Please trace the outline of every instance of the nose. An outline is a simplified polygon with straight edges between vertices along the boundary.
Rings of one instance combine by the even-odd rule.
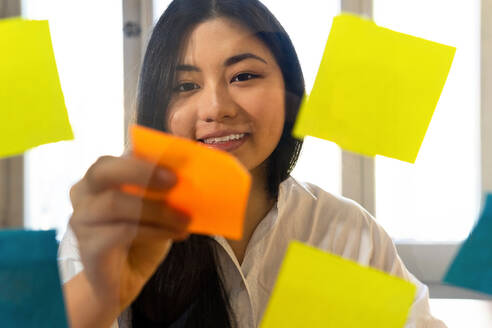
[[[215,122],[222,122],[237,116],[237,110],[235,104],[226,86],[216,85],[205,87],[201,94],[198,112],[199,119],[208,123]]]

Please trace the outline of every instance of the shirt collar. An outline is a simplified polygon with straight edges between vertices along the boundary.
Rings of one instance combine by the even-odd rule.
[[[285,203],[285,199],[288,187],[293,182],[293,178],[289,176],[287,179],[282,182],[279,186],[279,192],[277,200],[274,206],[259,223],[252,236],[250,242],[257,242],[263,238],[274,226],[278,219],[279,214],[281,209]],[[222,236],[216,235],[211,236],[219,243],[233,261],[238,268],[241,267],[232,249],[226,239]],[[261,236],[254,236],[259,234],[260,232]],[[248,245],[249,247],[253,245]]]

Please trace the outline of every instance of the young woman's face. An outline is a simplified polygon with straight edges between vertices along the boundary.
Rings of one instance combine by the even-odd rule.
[[[209,146],[227,151],[237,157],[247,169],[252,170],[257,167],[268,158],[279,142],[284,124],[285,91],[282,73],[269,49],[249,31],[233,21],[221,18],[200,23],[192,32],[185,45],[183,56],[177,68],[177,81],[168,110],[168,128],[172,134],[203,142]]]

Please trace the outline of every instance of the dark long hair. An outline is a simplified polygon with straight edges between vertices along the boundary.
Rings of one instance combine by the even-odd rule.
[[[289,37],[281,25],[263,4],[256,0],[174,0],[160,18],[155,27],[151,36],[144,59],[140,76],[137,104],[137,124],[167,132],[166,119],[166,110],[171,99],[176,77],[176,67],[183,51],[185,41],[195,27],[199,24],[210,19],[221,17],[228,18],[238,22],[248,29],[270,49],[282,72],[285,86],[285,123],[281,138],[276,148],[266,161],[268,193],[273,199],[277,198],[280,183],[288,177],[296,162],[303,142],[293,138],[291,132],[305,89],[303,76],[296,52]],[[217,244],[213,238],[205,236],[191,235],[187,241],[174,243],[169,253],[131,306],[132,327],[235,327],[236,323],[223,282],[222,272],[217,257]]]

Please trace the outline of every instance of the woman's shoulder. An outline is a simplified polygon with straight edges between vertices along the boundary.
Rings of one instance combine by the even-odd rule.
[[[371,214],[358,204],[350,199],[327,192],[315,184],[302,182],[290,177],[281,184],[279,196],[279,215],[283,216],[282,221],[291,226],[295,226],[295,233],[292,237],[300,241],[359,263],[364,266],[370,266],[414,283],[418,288],[406,327],[424,326],[445,327],[443,323],[431,316],[428,304],[428,289],[408,271],[398,255],[393,241],[383,228],[378,224]]]
[[[299,181],[292,177],[290,177],[280,184],[279,200],[279,210],[284,210],[291,211],[297,209],[301,210],[306,213],[310,213],[305,217],[317,218],[321,218],[332,221],[338,219],[344,219],[337,223],[345,224],[351,222],[358,221],[362,224],[369,225],[375,224],[373,217],[358,203],[345,197],[331,193],[312,183]]]
[[[366,265],[374,265],[374,259],[379,258],[378,262],[384,260],[375,266],[387,271],[391,266],[389,258],[394,259],[393,246],[391,239],[388,235],[367,210],[353,200],[328,192],[313,183],[301,182],[291,177],[282,183],[279,195],[279,213],[295,226],[295,238],[314,246],[350,259]],[[393,254],[389,257],[388,251]]]

